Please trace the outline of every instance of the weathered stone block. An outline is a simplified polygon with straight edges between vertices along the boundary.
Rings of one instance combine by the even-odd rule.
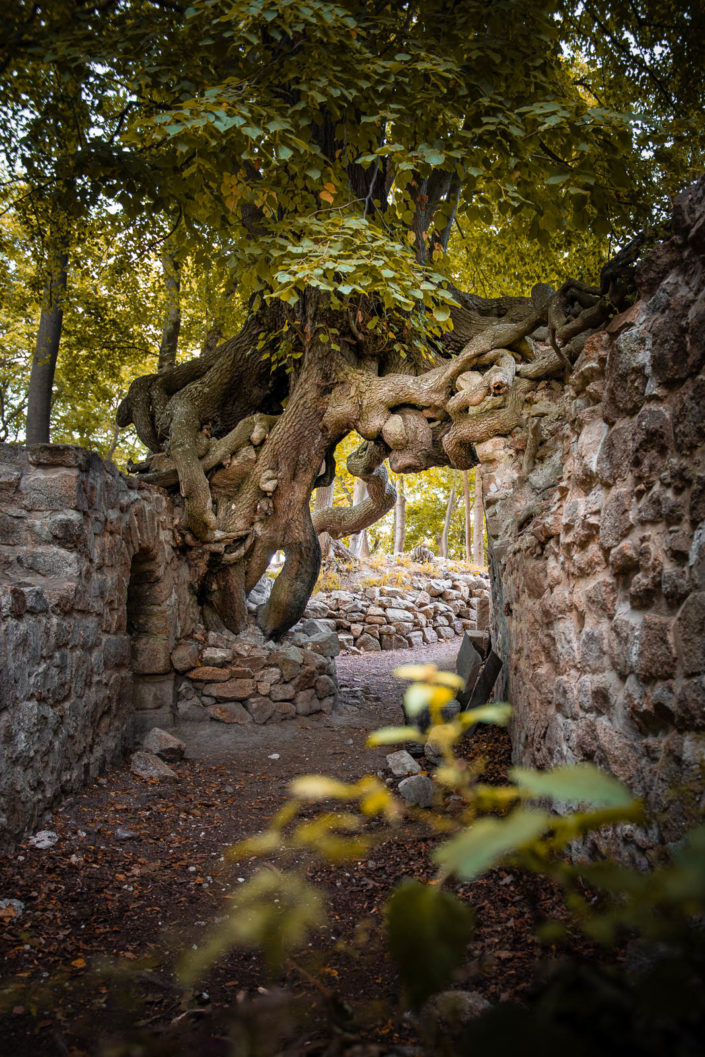
[[[109,669],[128,666],[131,658],[131,647],[130,638],[125,635],[106,635],[102,637],[102,644],[103,660],[105,668]]]
[[[316,693],[315,688],[297,692],[294,702],[297,714],[302,715],[309,715],[315,712],[321,711],[321,702]]]
[[[157,756],[150,752],[138,751],[132,755],[130,766],[132,773],[141,778],[154,781],[173,781],[178,780],[178,775],[163,761]]]
[[[435,787],[433,781],[425,775],[416,774],[403,779],[399,784],[398,791],[408,804],[425,809],[431,807],[434,799]]]
[[[139,635],[134,637],[132,641],[132,664],[133,670],[137,675],[152,674],[162,674],[172,671],[170,644],[166,637],[160,636]]]
[[[632,498],[631,490],[623,489],[613,489],[608,496],[604,506],[599,535],[601,545],[607,550],[616,547],[629,532],[632,526],[631,514]]]
[[[227,681],[208,684],[205,685],[204,692],[219,701],[242,701],[246,700],[255,693],[256,687],[253,679],[228,679]]]
[[[179,672],[183,673],[195,668],[199,659],[199,649],[197,643],[187,640],[177,644],[172,651],[171,656],[172,666]]]
[[[255,723],[259,724],[263,724],[269,721],[272,717],[281,715],[276,710],[276,705],[272,699],[262,696],[257,696],[252,698],[248,701],[247,708]]]
[[[168,762],[174,762],[183,758],[186,748],[185,743],[178,738],[158,727],[153,727],[145,736],[142,741],[142,746],[145,751],[153,754]]]
[[[675,622],[674,634],[678,658],[685,675],[695,675],[705,670],[705,592],[695,592],[682,605]]]
[[[289,646],[283,649],[278,649],[272,652],[269,659],[271,665],[276,666],[281,672],[282,679],[288,681],[293,680],[298,673],[304,661],[304,653],[298,646]]]
[[[315,690],[318,697],[323,698],[330,696],[335,696],[337,693],[337,685],[331,677],[323,675],[318,677],[315,682]]]
[[[174,709],[174,678],[173,674],[151,676],[147,675],[134,677],[134,706],[136,711],[162,709]]]
[[[209,666],[202,666],[185,672],[186,677],[197,683],[224,683],[230,680],[232,675],[231,669],[227,668],[220,668]],[[204,692],[211,692],[208,689]]]
[[[243,705],[233,702],[229,702],[209,706],[206,710],[210,719],[227,724],[244,724],[253,722],[252,717]]]
[[[269,695],[274,702],[294,699],[297,692],[297,687],[294,682],[286,683],[281,682],[272,686],[270,690]]]
[[[671,639],[671,621],[650,613],[645,615],[638,634],[635,670],[640,679],[647,682],[659,679],[667,679],[674,674],[676,661]]]

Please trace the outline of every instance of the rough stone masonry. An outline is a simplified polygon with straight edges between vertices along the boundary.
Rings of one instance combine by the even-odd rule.
[[[259,629],[250,627],[239,636],[205,629],[197,597],[199,557],[176,546],[174,526],[179,516],[164,493],[131,480],[83,448],[56,445],[22,446],[0,445],[0,846],[11,843],[36,822],[58,794],[75,790],[109,763],[118,761],[140,733],[155,726],[171,728],[176,720],[234,723],[278,722],[299,715],[330,712],[338,699],[334,657],[339,649],[336,635],[313,619],[305,620],[278,643],[266,643]]]
[[[676,199],[672,237],[650,254],[637,274],[641,300],[588,340],[566,384],[546,381],[524,425],[509,436],[478,445],[490,543],[494,632],[504,660],[504,694],[515,707],[513,738],[515,761],[541,768],[588,759],[621,779],[645,800],[654,821],[650,827],[621,834],[637,862],[659,841],[675,841],[703,807],[705,744],[705,228],[705,178]]]
[[[639,276],[641,300],[588,340],[567,382],[542,381],[523,422],[510,436],[478,444],[490,541],[494,646],[504,656],[504,695],[514,704],[515,760],[539,767],[590,759],[643,795],[655,821],[648,828],[623,831],[609,847],[644,863],[659,841],[674,842],[702,808],[705,738],[705,188],[704,179],[677,199],[672,237],[643,262]],[[272,722],[334,707],[336,637],[329,627],[306,620],[279,644],[266,644],[250,628],[237,640],[200,625],[198,555],[174,546],[175,509],[163,494],[126,478],[84,449],[60,446],[0,447],[0,838],[9,842],[34,824],[59,792],[73,790],[132,745],[135,731],[171,725],[174,716],[235,722]],[[372,615],[396,631],[387,606]]]

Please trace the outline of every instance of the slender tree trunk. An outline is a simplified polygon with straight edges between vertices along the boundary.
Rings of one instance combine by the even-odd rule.
[[[53,384],[61,337],[63,318],[63,303],[67,282],[68,253],[61,251],[53,259],[45,282],[44,295],[30,377],[26,426],[26,439],[28,444],[48,443],[50,438],[50,418]]]
[[[484,520],[484,514],[482,496],[482,488],[480,474],[476,468],[475,475],[475,494],[473,518],[473,562],[479,566],[484,566],[483,530]]]
[[[397,493],[397,497],[394,509],[394,554],[398,554],[403,553],[405,542],[405,511],[407,499],[404,492],[403,476],[398,479]]]
[[[369,547],[366,529],[362,530],[351,539],[350,549],[354,556],[364,558],[369,557]],[[356,479],[354,483],[352,505],[354,506],[364,501],[368,496],[368,492],[366,484],[363,480]]]
[[[451,521],[457,504],[455,484],[453,484],[450,492],[446,509],[443,532],[441,537],[440,548],[440,557],[447,559],[449,547],[448,546],[449,534]]]
[[[335,482],[332,482],[330,486],[319,487],[316,491],[314,510],[317,513],[333,506],[333,499]],[[332,549],[332,537],[326,532],[322,532],[318,537],[322,559],[329,557]]]
[[[175,254],[168,252],[163,255],[161,261],[164,274],[167,308],[163,326],[158,362],[158,372],[162,373],[175,365],[181,321],[179,264]]]
[[[469,472],[465,469],[462,474],[463,478],[465,537],[465,553],[466,561],[470,563],[472,552],[471,546],[472,532],[472,515],[470,498],[469,479]]]

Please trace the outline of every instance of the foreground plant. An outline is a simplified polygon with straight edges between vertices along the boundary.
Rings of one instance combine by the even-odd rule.
[[[385,727],[370,736],[370,746],[416,742],[427,747],[440,763],[434,772],[435,804],[429,811],[410,807],[379,778],[370,774],[351,784],[321,775],[302,775],[290,784],[291,797],[264,832],[234,847],[232,858],[261,857],[266,865],[232,897],[237,905],[204,946],[184,960],[185,978],[194,980],[233,944],[262,948],[270,967],[281,966],[287,954],[307,944],[311,932],[325,920],[322,895],[296,871],[286,870],[287,859],[309,853],[335,865],[366,857],[374,845],[393,836],[409,817],[421,821],[440,838],[432,856],[438,872],[428,885],[411,879],[394,888],[386,906],[386,934],[390,953],[399,971],[408,1002],[416,1008],[450,982],[474,932],[474,911],[448,889],[452,880],[469,881],[503,863],[561,880],[572,900],[580,889],[579,873],[564,857],[571,843],[607,825],[643,822],[643,809],[622,784],[588,764],[542,772],[514,767],[507,785],[482,783],[482,761],[467,762],[456,755],[459,742],[476,723],[506,724],[512,714],[509,705],[491,704],[444,720],[444,712],[463,682],[456,675],[438,671],[432,664],[399,668],[395,674],[413,681],[404,698],[408,717],[430,716],[430,728],[424,734],[418,726]],[[545,806],[549,801],[560,808],[560,813]],[[311,817],[311,805],[322,805]]]

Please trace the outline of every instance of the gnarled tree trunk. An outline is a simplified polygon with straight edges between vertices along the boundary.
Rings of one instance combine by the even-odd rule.
[[[205,349],[200,358],[136,380],[118,411],[119,425],[133,424],[154,455],[137,469],[144,480],[180,490],[183,500],[183,545],[200,548],[206,560],[201,599],[214,620],[237,632],[246,621],[246,597],[278,549],[286,558],[269,600],[258,610],[257,621],[268,636],[278,638],[301,617],[318,574],[321,557],[318,536],[326,532],[334,541],[361,532],[394,506],[397,497],[384,465],[401,474],[441,465],[465,471],[477,465],[476,444],[512,430],[527,417],[541,413],[540,380],[559,377],[579,353],[585,333],[609,310],[597,291],[589,292],[580,284],[568,284],[557,294],[540,285],[529,298],[500,298],[487,301],[458,292],[451,330],[440,347],[430,342],[425,357],[410,349],[407,358],[400,358],[395,338],[385,336],[376,325],[382,310],[374,298],[359,302],[355,317],[320,291],[308,289],[293,307],[271,301],[250,316],[238,336]],[[335,447],[353,429],[365,439],[348,460],[348,470],[366,486],[367,494],[348,508],[318,506],[312,518],[309,507],[314,490],[330,487],[335,474]],[[296,337],[284,365],[271,369],[271,362],[281,363],[280,336],[285,329]],[[530,337],[538,327],[548,327],[549,342]],[[475,522],[474,557],[482,535]],[[453,504],[451,500],[446,521],[444,552]],[[337,333],[338,352],[331,347],[330,332]]]

